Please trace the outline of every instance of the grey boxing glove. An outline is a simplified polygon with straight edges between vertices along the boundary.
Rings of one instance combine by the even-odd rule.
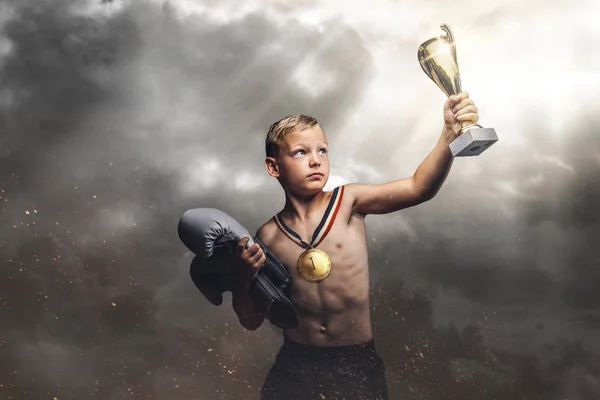
[[[220,210],[212,208],[199,208],[197,209],[186,210],[180,219],[178,226],[178,232],[180,239],[188,249],[198,256],[204,259],[211,257],[216,249],[226,247],[232,254],[235,250],[238,241],[245,237],[250,237],[249,232],[233,218],[226,213]],[[248,246],[254,243],[249,242]]]
[[[251,237],[248,231],[232,217],[223,211],[212,208],[200,208],[186,211],[180,219],[178,226],[178,234],[180,239],[189,250],[196,254],[190,268],[190,275],[193,282],[206,298],[214,305],[222,305],[222,292],[231,291],[229,278],[237,244],[244,237],[250,237],[247,247],[257,241],[266,255],[266,260],[259,270],[251,285],[251,294],[258,301],[262,302],[267,314],[267,319],[275,325],[284,329],[292,328],[298,325],[297,313],[291,302],[291,278],[287,270],[262,242],[255,237]]]

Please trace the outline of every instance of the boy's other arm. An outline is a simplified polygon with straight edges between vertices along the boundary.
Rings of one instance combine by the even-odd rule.
[[[260,302],[257,302],[251,294],[250,289],[251,283],[259,269],[265,261],[266,257],[257,242],[246,249],[245,247],[249,238],[243,238],[238,242],[238,246],[236,254],[236,261],[233,273],[232,282],[232,306],[242,326],[251,331],[258,329],[262,324],[266,317],[266,311]],[[257,233],[257,237],[262,241],[262,227]]]
[[[253,331],[259,328],[266,318],[266,313],[261,304],[258,303],[250,294],[249,286],[244,287],[239,285],[232,290],[232,304],[235,312],[241,325],[248,330]]]
[[[410,177],[381,184],[348,184],[346,187],[353,200],[353,211],[362,215],[375,214],[384,214],[393,212],[416,205],[431,199],[438,193],[449,172],[453,162],[453,157],[448,145],[457,137],[462,122],[467,121],[478,122],[478,111],[467,92],[455,96],[450,96],[444,104],[444,126],[440,137],[435,147]]]

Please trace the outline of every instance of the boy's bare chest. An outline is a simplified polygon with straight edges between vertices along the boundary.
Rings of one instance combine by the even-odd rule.
[[[325,236],[315,244],[312,241],[315,230],[319,226],[319,221],[313,221],[303,224],[296,224],[288,226],[306,243],[325,253],[333,265],[342,266],[366,251],[364,221],[354,220],[344,213],[340,214],[329,228]],[[297,269],[302,257],[307,249],[298,240],[294,240],[280,230],[275,236],[269,247],[278,258],[287,268],[293,276],[297,275]]]

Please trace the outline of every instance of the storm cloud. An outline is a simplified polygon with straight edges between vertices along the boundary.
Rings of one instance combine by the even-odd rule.
[[[541,398],[579,400],[600,396],[600,252],[600,184],[600,116],[600,31],[594,18],[600,10],[594,2],[515,1],[507,2],[373,1],[367,9],[362,2],[255,2],[123,1],[40,1],[0,2],[0,397],[10,399],[114,399],[126,396],[143,399],[255,399],[280,344],[280,332],[266,324],[254,333],[242,330],[228,302],[218,308],[207,302],[188,279],[191,256],[176,236],[179,215],[191,207],[218,207],[253,231],[280,209],[285,199],[279,185],[264,172],[264,137],[269,124],[288,114],[305,113],[318,118],[330,141],[332,172],[338,181],[382,182],[410,175],[434,145],[441,130],[444,95],[422,72],[415,55],[420,42],[439,34],[439,23],[449,23],[455,34],[463,84],[480,109],[481,125],[495,128],[501,140],[479,157],[457,159],[445,186],[431,202],[389,216],[368,216],[375,341],[386,364],[392,398],[421,399]]]

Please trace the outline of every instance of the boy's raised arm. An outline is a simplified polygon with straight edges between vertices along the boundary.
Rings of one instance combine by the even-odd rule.
[[[477,122],[479,117],[477,109],[467,92],[454,96],[450,96],[444,105],[444,126],[440,137],[435,147],[419,166],[411,177],[380,184],[347,184],[347,193],[353,198],[353,212],[365,215],[372,214],[386,214],[419,204],[432,198],[436,195],[448,175],[453,162],[453,157],[448,145],[457,137],[462,122],[467,121]]]

